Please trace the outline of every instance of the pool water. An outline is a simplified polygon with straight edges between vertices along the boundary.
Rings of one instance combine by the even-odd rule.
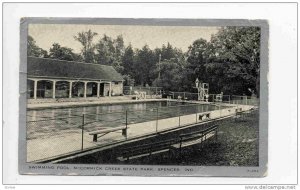
[[[100,127],[116,127],[128,124],[150,121],[158,119],[161,119],[203,112],[219,109],[219,107],[215,105],[205,104],[193,104],[184,102],[164,101],[160,101],[158,102],[130,103],[126,104],[120,104],[104,105],[92,106],[78,107],[54,109],[32,110],[27,110],[27,139],[36,138],[41,135],[46,134],[54,135],[59,133],[60,131],[65,130],[72,132],[72,130],[77,130],[81,128],[83,124],[86,131],[93,131]]]

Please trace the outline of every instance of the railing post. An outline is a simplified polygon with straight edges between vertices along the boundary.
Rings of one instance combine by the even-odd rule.
[[[157,107],[156,120],[156,134],[158,131],[158,115],[159,111],[158,113],[158,107]]]
[[[180,126],[180,107],[177,108],[179,108],[178,111],[179,123],[179,128]]]
[[[125,137],[127,141],[127,137],[128,123],[128,114],[127,110],[125,110],[125,114],[126,120],[125,122],[126,126],[126,134]]]
[[[180,159],[182,155],[182,141],[183,139],[182,138],[184,137],[180,137]]]
[[[83,150],[83,136],[84,130],[85,118],[85,114],[83,114],[82,117],[82,132],[81,141],[82,139],[81,146],[81,150]]]

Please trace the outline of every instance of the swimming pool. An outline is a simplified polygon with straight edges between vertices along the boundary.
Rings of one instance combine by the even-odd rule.
[[[185,102],[169,101],[158,101],[154,102],[143,102],[135,103],[117,104],[107,105],[85,106],[66,108],[54,108],[38,110],[27,110],[27,139],[38,138],[40,137],[58,135],[66,132],[71,133],[81,128],[84,123],[84,131],[93,131],[100,127],[118,127],[126,124],[130,124],[162,119],[184,115],[215,110],[220,108],[218,106],[210,104],[194,104]]]

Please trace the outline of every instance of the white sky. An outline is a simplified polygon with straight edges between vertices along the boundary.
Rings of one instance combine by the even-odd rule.
[[[167,44],[168,42],[174,47],[180,48],[184,51],[188,50],[188,46],[192,44],[196,39],[203,38],[209,41],[212,34],[215,34],[219,29],[216,27],[181,26],[152,26],[130,25],[84,25],[50,24],[29,24],[28,34],[32,36],[36,42],[38,46],[48,51],[53,43],[58,43],[62,46],[65,46],[73,49],[75,53],[80,53],[81,44],[74,39],[74,37],[78,32],[87,31],[90,29],[99,34],[93,38],[95,43],[105,34],[113,38],[122,34],[126,47],[130,42],[134,48],[141,48],[147,43],[151,49],[162,46],[162,44]]]

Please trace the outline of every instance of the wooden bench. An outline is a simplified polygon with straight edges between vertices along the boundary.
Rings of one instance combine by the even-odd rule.
[[[135,146],[132,146],[123,150],[122,151],[121,156],[116,158],[120,161],[123,161],[135,159],[162,153],[169,152],[169,156],[171,151],[175,149],[180,149],[180,155],[181,153],[182,148],[194,145],[205,141],[215,135],[217,135],[217,130],[218,126],[216,125],[215,125],[203,130],[185,134],[182,134],[178,137],[162,141],[149,143]]]
[[[173,148],[178,149],[180,150],[180,154],[181,154],[182,148],[195,145],[200,143],[201,144],[208,139],[214,136],[217,140],[217,135],[218,125],[213,125],[208,128],[203,130],[190,133],[183,134],[179,136],[180,139],[178,143],[172,145]]]
[[[109,127],[98,129],[100,130],[90,132],[89,135],[93,135],[93,142],[97,142],[98,136],[98,134],[104,134],[99,137],[101,137],[109,133],[117,131],[122,130],[122,135],[126,137],[127,137],[127,131],[128,127],[124,126],[120,126],[122,127],[111,127],[107,128]]]
[[[202,121],[204,116],[205,116],[205,119],[210,119],[210,114],[212,113],[208,112],[204,112],[199,114],[198,115],[198,119]]]
[[[117,158],[120,161],[124,161],[129,160],[136,159],[157,154],[166,152],[170,151],[171,145],[177,140],[175,139],[170,139],[168,140],[162,141],[149,143],[135,146],[130,147],[123,150],[122,151],[121,156]]]

